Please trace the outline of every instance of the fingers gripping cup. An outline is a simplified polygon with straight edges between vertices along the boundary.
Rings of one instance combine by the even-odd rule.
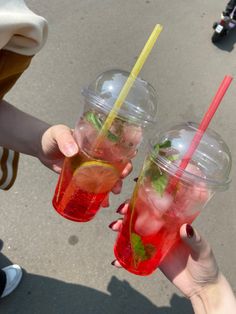
[[[88,88],[82,91],[85,101],[83,114],[75,126],[74,135],[79,147],[79,153],[74,157],[65,159],[63,169],[58,182],[53,200],[53,204],[58,213],[68,219],[81,222],[89,221],[93,218],[101,206],[102,203],[119,179],[122,172],[126,165],[134,156],[138,147],[142,140],[145,128],[156,121],[157,108],[155,90],[146,81],[136,78],[129,93],[121,107],[116,114],[114,119],[108,131],[101,138],[101,132],[103,125],[117,98],[125,82],[129,76],[129,73],[121,70],[111,70],[101,74],[90,84]]]
[[[187,167],[176,180],[176,174],[179,166],[194,136],[198,130],[198,125],[194,123],[181,124],[161,133],[155,140],[150,141],[150,149],[145,161],[129,205],[128,213],[125,218],[114,248],[116,258],[125,269],[137,275],[149,275],[158,267],[168,252],[180,239],[179,232],[180,226],[184,223],[192,223],[215,193],[227,189],[230,182],[229,178],[231,166],[231,154],[226,144],[217,133],[209,129],[205,132]],[[170,184],[175,178],[176,185],[170,189]]]

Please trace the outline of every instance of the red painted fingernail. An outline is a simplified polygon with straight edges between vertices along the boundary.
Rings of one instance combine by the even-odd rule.
[[[186,231],[188,238],[192,238],[194,235],[194,231],[191,225],[187,224],[186,227]]]
[[[112,264],[110,265],[115,266],[115,264],[116,260],[115,260],[110,263]]]
[[[125,202],[121,204],[116,211],[116,213],[120,213],[125,204]]]
[[[137,177],[132,180],[136,182],[138,181],[138,177]]]
[[[114,221],[110,223],[108,227],[111,229],[112,229],[112,228],[115,224],[117,221]]]

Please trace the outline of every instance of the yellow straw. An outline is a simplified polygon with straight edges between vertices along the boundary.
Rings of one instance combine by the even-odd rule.
[[[151,34],[149,38],[139,56],[130,74],[119,95],[112,109],[106,119],[101,130],[97,140],[97,146],[102,136],[107,133],[107,132],[110,128],[116,116],[118,111],[122,105],[128,94],[134,82],[142,68],[154,45],[157,39],[163,28],[160,24],[157,24]]]

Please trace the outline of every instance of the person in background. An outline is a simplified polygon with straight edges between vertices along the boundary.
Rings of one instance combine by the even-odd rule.
[[[236,0],[230,0],[227,4],[225,9],[222,13],[223,17],[231,17],[232,14],[232,18],[236,21]]]

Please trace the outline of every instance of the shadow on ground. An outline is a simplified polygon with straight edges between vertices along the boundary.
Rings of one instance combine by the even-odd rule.
[[[107,294],[83,285],[67,283],[56,279],[32,274],[24,272],[24,276],[20,285],[13,294],[5,298],[0,301],[0,313],[9,314],[84,314],[146,314],[174,314],[193,313],[191,305],[187,300],[176,295],[173,295],[170,302],[170,307],[158,307],[154,304],[146,297],[133,288],[127,281],[122,281],[113,276],[110,281],[107,288]],[[12,264],[4,255],[0,254],[0,268]]]
[[[230,52],[233,51],[235,43],[236,43],[236,28],[235,28],[231,30],[230,31],[227,36],[223,37],[218,43],[214,43],[215,46],[224,51]]]

